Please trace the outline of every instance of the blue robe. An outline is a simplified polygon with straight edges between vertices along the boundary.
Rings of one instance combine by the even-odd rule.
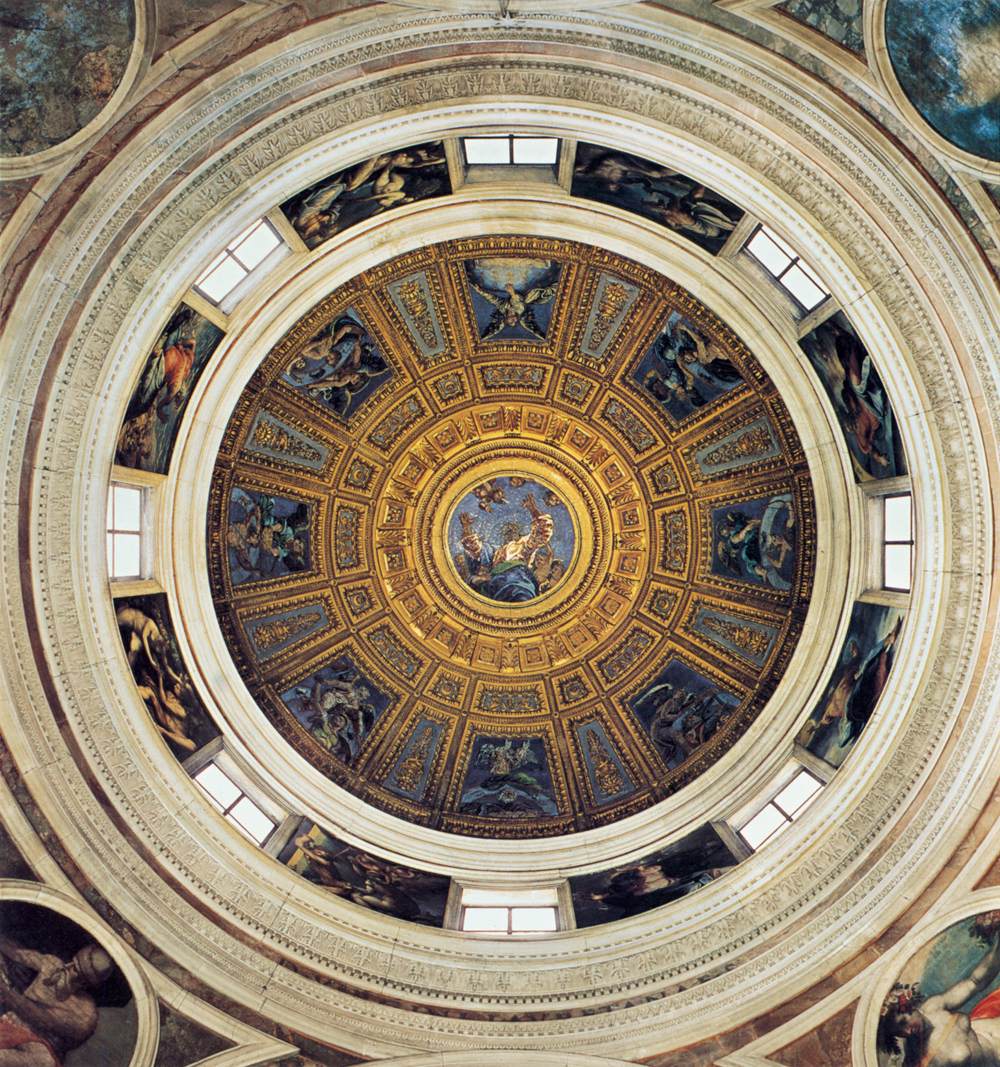
[[[515,561],[503,562],[493,566],[492,561],[499,547],[485,544],[478,558],[466,552],[470,573],[474,581],[474,587],[483,595],[493,600],[506,603],[517,603],[529,601],[539,595],[538,583],[532,570],[524,563]]]

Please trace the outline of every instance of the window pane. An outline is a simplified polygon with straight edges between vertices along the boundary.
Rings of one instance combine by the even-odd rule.
[[[809,773],[802,771],[774,798],[775,804],[793,818],[800,813],[811,799],[817,794],[821,787],[821,783]]]
[[[113,485],[108,495],[107,509],[106,528],[109,531],[114,528],[114,488]],[[109,559],[110,557],[110,548],[109,550]]]
[[[805,274],[800,267],[796,264],[780,279],[781,283],[808,311],[819,305],[826,298],[826,293]]]
[[[465,887],[462,893],[462,902],[464,906],[497,906],[508,907],[555,906],[557,902],[557,892],[555,887],[540,889],[514,890],[507,888]]]
[[[141,513],[142,493],[140,489],[126,486],[114,486],[113,490],[114,498],[114,521],[113,528],[117,530],[136,531],[141,530]]]
[[[761,263],[775,276],[781,273],[789,264],[790,258],[783,253],[762,230],[756,233],[746,246]]]
[[[243,241],[233,247],[233,251],[242,265],[249,271],[255,268],[279,245],[280,241],[273,229],[262,220]]]
[[[789,260],[797,258],[797,253],[781,236],[768,226],[762,226],[761,229],[772,242],[786,255]]]
[[[113,535],[114,544],[111,576],[116,578],[127,577],[138,577],[141,571],[140,560],[140,535],[127,533],[123,534],[118,533]]]
[[[508,929],[508,908],[466,908],[463,915],[463,930],[477,932],[501,932],[506,933]]]
[[[558,138],[515,137],[513,141],[513,163],[518,164],[551,165],[555,164],[558,150]]]
[[[885,541],[908,541],[912,540],[911,529],[911,495],[892,496],[884,498]]]
[[[513,908],[511,912],[511,929],[515,932],[545,932],[557,930],[556,911],[552,906],[542,908]]]
[[[218,303],[246,276],[247,272],[230,256],[226,255],[225,259],[215,268],[201,277],[196,284],[198,289],[212,301]]]
[[[884,563],[884,584],[886,588],[908,591],[911,587],[911,547],[907,545],[886,545]]]
[[[249,797],[243,796],[233,807],[228,814],[229,818],[247,833],[256,843],[261,844],[274,829],[275,824]]]
[[[775,806],[769,803],[739,831],[752,849],[757,849],[779,828],[789,823]]]
[[[214,763],[210,763],[195,775],[195,779],[213,801],[221,808],[226,808],[240,797],[241,791]]]
[[[463,139],[467,163],[471,165],[492,164],[510,164],[510,156],[509,137],[467,137]]]

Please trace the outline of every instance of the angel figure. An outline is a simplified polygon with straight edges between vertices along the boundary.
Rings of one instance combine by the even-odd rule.
[[[507,502],[503,487],[497,484],[497,479],[489,479],[484,483],[474,487],[472,493],[477,498],[479,509],[491,514],[493,504],[501,505]]]

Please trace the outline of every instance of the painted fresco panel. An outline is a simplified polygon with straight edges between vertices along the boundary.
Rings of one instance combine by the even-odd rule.
[[[486,258],[466,261],[465,268],[473,310],[480,340],[546,340],[561,269],[559,263],[544,259],[502,258]]]
[[[176,638],[165,593],[116,599],[115,603],[117,622],[131,671],[154,724],[176,756],[183,760],[218,735],[219,731],[200,700],[184,664]]]
[[[743,215],[743,210],[719,194],[668,166],[592,144],[580,143],[577,148],[571,194],[608,204],[650,219],[678,233],[714,254],[720,250]]]
[[[711,738],[739,706],[741,699],[724,689],[716,682],[674,658],[644,689],[626,701],[626,705],[639,721],[668,768],[673,769],[685,761],[703,744]]]
[[[478,735],[473,742],[470,760],[457,809],[463,814],[495,818],[533,818],[558,815],[544,742],[540,737],[505,737]]]
[[[320,744],[345,764],[350,765],[356,760],[368,735],[382,714],[392,702],[394,696],[383,691],[345,655],[333,660],[281,694],[281,699],[297,719]]]
[[[712,573],[722,577],[763,585],[782,591],[790,590],[795,571],[797,536],[793,501],[790,493],[780,493],[773,496],[742,501],[712,510],[713,552]]]
[[[888,396],[872,359],[843,312],[838,312],[800,339],[800,345],[818,374],[835,408],[851,458],[856,480],[860,482],[905,474],[907,470],[894,414]]]
[[[443,143],[435,141],[378,155],[335,173],[300,192],[281,205],[281,209],[307,246],[312,249],[356,223],[404,204],[448,194],[451,190]]]
[[[958,148],[992,161],[1000,161],[1000,85],[997,74],[1000,58],[1000,6],[983,0],[888,0],[885,11],[885,36],[890,60],[899,83],[916,110],[936,131]]]
[[[876,1039],[879,1067],[923,1067],[940,1064],[970,1067],[1000,1062],[1000,911],[992,910],[966,918],[941,931],[903,966],[881,1009]]]
[[[278,578],[285,575],[309,570],[311,566],[311,513],[314,506],[303,501],[270,495],[234,486],[231,491],[226,534],[227,553],[233,586],[255,581]]]
[[[302,821],[293,839],[280,853],[279,860],[312,882],[360,906],[370,908],[398,918],[433,926],[442,925],[450,882],[449,878],[393,863],[343,842],[307,820]]]
[[[632,374],[633,379],[655,399],[674,421],[680,422],[742,384],[744,379],[723,348],[688,319],[675,311],[671,311],[659,334],[652,343]]]
[[[683,897],[706,885],[736,864],[736,859],[712,827],[705,825],[675,843],[632,864],[569,879],[577,927],[588,927],[636,915]]]
[[[282,380],[300,394],[320,404],[346,421],[376,389],[391,380],[393,372],[355,308],[348,308],[309,339],[281,376]]]
[[[76,134],[95,119],[111,98],[127,69],[135,32],[135,10],[132,0],[33,0],[0,5],[0,69],[4,70],[0,100],[0,156],[33,155],[53,148]]]
[[[167,471],[177,431],[189,397],[208,359],[222,339],[223,331],[187,305],[181,305],[167,323],[152,349],[129,403],[117,442],[115,464],[158,473]]]
[[[0,902],[0,981],[12,994],[4,997],[4,1011],[0,1018],[0,1063],[54,1067],[126,1067],[131,1061],[138,1033],[138,1017],[131,988],[110,955],[77,923],[45,906],[27,902],[8,900]],[[16,996],[31,1004],[20,1010]]]
[[[835,766],[841,765],[870,719],[886,683],[893,663],[904,616],[903,611],[885,606],[858,602],[854,605],[848,631],[838,663],[819,702],[799,734],[798,741],[816,755]]]

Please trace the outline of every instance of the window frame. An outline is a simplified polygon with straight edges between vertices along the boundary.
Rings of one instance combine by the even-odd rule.
[[[831,294],[813,268],[778,234],[763,222],[758,222],[742,245],[742,249],[767,275],[796,306],[805,315],[810,315],[831,298]],[[782,279],[795,267],[799,268],[807,278],[823,295],[813,305],[806,305],[787,285]],[[788,259],[788,262],[777,275],[750,246],[759,234],[774,244],[778,251]]]
[[[484,167],[502,167],[506,168],[527,167],[551,169],[557,173],[562,151],[562,138],[551,134],[507,133],[460,134],[462,161],[466,169]],[[553,162],[535,163],[521,163],[514,159],[516,140],[536,140],[555,141],[556,145]],[[469,161],[466,144],[467,140],[507,141],[507,160],[486,163]]]
[[[882,536],[881,571],[881,588],[887,591],[908,594],[912,592],[915,548],[915,517],[913,505],[913,494],[911,490],[900,490],[887,493],[879,497]],[[886,521],[886,505],[889,500],[905,498],[909,501],[909,539],[889,539]],[[908,568],[909,584],[904,587],[889,584],[887,577],[887,549],[891,546],[905,546],[909,547],[908,558]]]
[[[263,849],[280,824],[236,781],[220,766],[217,758],[208,761],[193,774],[192,778],[208,799],[213,808],[228,822],[242,832],[249,840]],[[260,814],[271,824],[271,828],[263,838],[259,840],[233,813],[234,809],[244,800],[249,801]],[[213,769],[221,775],[236,791],[237,795],[230,803],[225,805],[200,781],[200,776]]]
[[[149,548],[147,544],[149,487],[134,484],[114,478],[109,483],[106,516],[106,538],[107,570],[109,581],[117,582],[141,581],[148,577],[149,569]],[[117,509],[116,494],[117,489],[128,490],[139,494],[139,518],[138,529],[119,529],[114,515]],[[139,550],[138,573],[114,574],[114,564],[115,558],[114,545],[118,537],[137,538]]]
[[[769,790],[766,802],[756,804],[750,809],[750,813],[737,820],[734,829],[739,841],[754,854],[793,824],[799,817],[818,797],[827,783],[815,770],[797,762],[791,775],[782,775],[779,780],[781,784]],[[804,775],[816,782],[816,787],[808,797],[792,811],[788,811],[778,802],[777,798]],[[782,818],[782,822],[775,826],[770,833],[755,845],[745,836],[744,830],[770,807],[774,809]]]
[[[227,303],[234,294],[240,292],[249,278],[262,269],[283,247],[287,249],[287,244],[279,230],[267,215],[263,215],[243,230],[213,258],[192,284],[192,291],[215,308],[225,311]],[[200,286],[204,279],[214,273],[227,259],[231,259],[243,274],[222,296],[214,297]],[[261,227],[269,230],[276,243],[255,266],[250,267],[238,256],[238,251]]]
[[[462,905],[459,923],[459,928],[463,934],[468,934],[482,936],[508,936],[513,937],[536,936],[544,936],[556,933],[561,929],[560,922],[560,911],[558,903],[550,905]],[[514,929],[513,920],[513,911],[526,909],[550,911],[553,915],[555,926],[550,930],[522,930]],[[507,926],[506,931],[498,930],[472,930],[466,929],[465,924],[466,915],[471,911],[481,911],[483,910],[498,911],[502,910],[506,912],[507,918]]]
[[[463,882],[453,878],[450,889],[443,926],[469,937],[502,939],[510,937],[525,939],[548,937],[576,928],[568,879],[529,885],[506,886],[481,882]],[[523,908],[546,908],[554,915],[555,927],[551,930],[519,930],[515,928],[513,912]],[[506,910],[506,930],[464,930],[467,911],[479,909]]]

